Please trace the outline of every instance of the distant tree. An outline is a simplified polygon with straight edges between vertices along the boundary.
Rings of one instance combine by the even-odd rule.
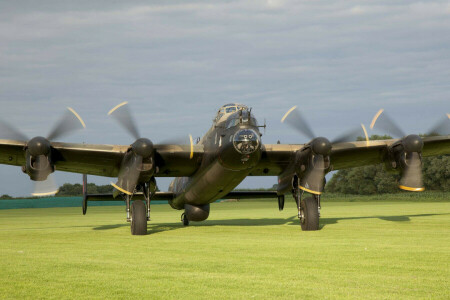
[[[0,200],[5,199],[13,199],[13,197],[7,194],[4,194],[0,196]]]
[[[58,192],[55,196],[81,196],[82,194],[82,185],[80,184],[75,184],[65,183],[60,187]],[[94,183],[88,183],[87,188],[88,193],[92,194],[103,193],[112,193],[114,188],[110,185],[102,185],[98,186]]]
[[[58,192],[55,196],[81,196],[82,194],[82,185],[77,183],[78,184],[65,183],[60,187]],[[112,193],[114,189],[112,185],[97,185],[94,183],[88,183],[87,188],[87,192],[90,194],[105,194]],[[158,186],[155,191],[159,191]]]
[[[427,157],[423,158],[423,179],[425,188],[429,190],[433,190],[450,191],[450,156],[445,155],[443,156]]]
[[[375,166],[366,166],[340,170],[336,172],[326,186],[326,190],[330,192],[349,194],[356,194],[367,195],[381,193],[392,193],[398,191],[397,182],[399,175],[389,173],[385,171],[383,166],[380,164]]]

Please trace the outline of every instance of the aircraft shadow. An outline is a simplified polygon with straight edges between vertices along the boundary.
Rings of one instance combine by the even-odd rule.
[[[293,216],[288,218],[275,218],[253,219],[239,219],[217,220],[209,220],[202,222],[191,222],[191,226],[263,226],[286,225],[300,226],[296,216]],[[331,218],[320,218],[320,229],[326,226],[336,224],[340,221],[350,220],[377,219],[393,222],[407,222],[411,221],[411,218],[435,216],[440,215],[449,215],[447,212],[442,214],[421,214],[407,215],[385,216],[375,216],[353,217]],[[176,223],[170,223],[152,224],[151,221],[148,225],[148,234],[152,234],[185,228],[180,222]],[[127,223],[113,224],[93,227],[93,230],[109,230],[129,226],[128,222]]]
[[[322,228],[326,226],[327,225],[336,224],[340,221],[347,220],[351,220],[372,219],[378,219],[386,221],[397,222],[407,222],[411,221],[411,218],[422,217],[434,216],[441,215],[448,215],[448,213],[444,213],[442,214],[420,214],[408,215],[386,216],[376,216],[354,217],[332,218],[321,218],[320,221],[320,227]]]

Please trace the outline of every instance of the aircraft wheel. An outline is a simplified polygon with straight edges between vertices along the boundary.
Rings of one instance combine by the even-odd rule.
[[[182,221],[184,226],[188,226],[189,225],[189,221],[186,214],[184,212],[182,215]]]
[[[301,227],[303,231],[311,231],[318,230],[319,228],[319,219],[318,204],[317,200],[312,197],[304,198],[301,202],[301,212],[302,216],[301,221]]]
[[[132,202],[131,209],[131,217],[132,215],[131,224],[131,234],[134,235],[146,235],[147,233],[147,224],[146,207],[143,201],[141,200],[136,200]]]

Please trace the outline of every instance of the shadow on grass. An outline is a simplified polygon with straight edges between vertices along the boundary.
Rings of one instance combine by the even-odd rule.
[[[191,226],[265,226],[288,225],[300,226],[296,216],[291,217],[286,219],[278,218],[250,219],[240,219],[218,220],[208,220],[204,222],[191,222]],[[340,221],[350,220],[377,219],[394,222],[408,222],[412,220],[410,218],[435,216],[440,215],[448,215],[448,213],[442,214],[422,214],[408,215],[386,216],[376,216],[354,217],[332,218],[320,218],[320,229],[328,225],[336,224]],[[148,234],[152,234],[185,228],[184,227],[181,223],[168,223],[156,224],[148,223]],[[131,226],[127,223],[116,224],[104,225],[96,227],[93,227],[93,230],[107,230]]]
[[[334,218],[321,218],[320,221],[320,228],[322,228],[326,226],[327,225],[335,224],[339,222],[339,221],[348,220],[374,219],[378,219],[386,221],[397,222],[407,222],[411,221],[411,218],[420,217],[425,217],[441,215],[448,215],[448,213],[444,213],[442,214],[422,214],[408,215],[386,216],[376,216],[356,217]]]

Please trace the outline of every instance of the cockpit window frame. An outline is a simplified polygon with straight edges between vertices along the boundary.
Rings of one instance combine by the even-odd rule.
[[[258,123],[255,117],[248,111],[243,111],[242,122],[242,123],[241,122],[241,116],[240,111],[237,111],[229,117],[224,128],[229,129],[238,125],[241,124],[246,124],[257,127]]]

